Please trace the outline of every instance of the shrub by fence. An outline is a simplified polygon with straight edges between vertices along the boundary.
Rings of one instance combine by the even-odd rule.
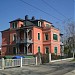
[[[51,55],[51,60],[56,60],[61,59],[72,58],[73,56],[73,54],[70,54],[66,56],[67,55],[63,56],[59,55],[55,55],[53,52]]]

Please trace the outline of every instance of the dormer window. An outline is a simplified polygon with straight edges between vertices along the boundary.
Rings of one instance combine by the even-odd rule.
[[[41,27],[41,23],[42,22],[38,21],[38,26]]]
[[[17,28],[17,22],[13,22],[12,24],[12,28]]]
[[[46,27],[49,28],[51,26],[48,24],[46,24]]]

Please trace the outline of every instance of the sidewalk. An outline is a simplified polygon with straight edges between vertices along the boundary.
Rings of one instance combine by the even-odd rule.
[[[65,74],[63,75],[75,75],[75,70],[72,71]]]

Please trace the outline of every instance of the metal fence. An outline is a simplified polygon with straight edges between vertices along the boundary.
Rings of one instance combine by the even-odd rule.
[[[6,59],[4,60],[5,64],[4,63],[5,67],[5,68],[12,67],[20,66],[21,62],[21,60],[19,59]]]
[[[22,61],[22,65],[31,65],[36,63],[36,59],[34,58],[23,58]]]
[[[33,65],[31,64],[36,65],[37,65],[37,58],[27,58],[15,59],[6,59],[2,58],[1,60],[0,58],[0,69],[8,68],[11,67],[15,67],[19,66],[22,67],[24,65]]]

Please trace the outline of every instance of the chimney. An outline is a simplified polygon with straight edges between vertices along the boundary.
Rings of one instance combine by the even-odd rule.
[[[25,20],[28,20],[28,15],[26,15],[25,18]]]
[[[35,18],[36,17],[32,16],[32,20],[35,20]]]

